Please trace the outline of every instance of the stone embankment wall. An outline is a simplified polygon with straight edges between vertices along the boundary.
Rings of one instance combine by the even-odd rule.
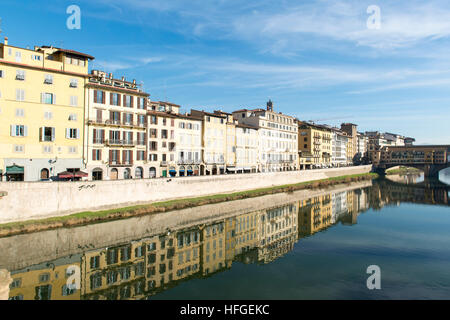
[[[338,185],[323,189],[309,189],[296,191],[292,193],[279,193],[253,198],[244,199],[149,215],[70,228],[64,228],[8,237],[0,238],[0,269],[6,269],[11,272],[34,265],[63,258],[72,255],[80,255],[89,251],[112,246],[116,246],[167,233],[191,228],[195,226],[206,225],[251,212],[264,210],[331,193],[348,191],[372,186],[372,180]]]
[[[155,179],[107,181],[61,182],[0,182],[0,192],[7,192],[6,196],[0,198],[0,223],[14,222],[60,216],[83,211],[105,209],[159,201],[241,191],[260,188],[311,181],[340,176],[371,172],[372,165],[342,168],[268,173],[242,174]]]

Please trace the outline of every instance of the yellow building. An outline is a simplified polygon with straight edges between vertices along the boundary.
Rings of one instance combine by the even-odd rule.
[[[44,263],[32,266],[23,270],[18,270],[11,273],[12,281],[10,287],[9,300],[79,300],[81,296],[80,265],[81,255],[73,255],[71,256],[55,260],[50,263]]]
[[[203,131],[202,143],[203,147],[203,154],[202,158],[205,164],[205,171],[206,175],[224,174],[226,165],[225,161],[227,141],[226,139],[227,127],[227,116],[203,111],[191,110],[190,117],[201,120],[203,125],[202,127]]]
[[[89,300],[111,300],[137,298],[143,297],[145,290],[145,280],[147,243],[142,241],[137,241],[121,245],[85,252],[82,257],[81,262],[81,298]]]
[[[206,275],[214,273],[226,267],[225,258],[226,260],[226,248],[225,244],[226,240],[225,225],[225,220],[220,220],[204,227],[202,231],[202,237],[201,268],[202,275]]]
[[[315,197],[305,200],[299,201],[299,213],[298,217],[299,233],[300,237],[308,236],[325,229],[329,227],[333,223],[332,214],[332,194],[321,196]]]
[[[146,140],[147,118],[147,99],[148,95],[138,88],[134,79],[132,82],[126,81],[124,77],[120,79],[114,79],[112,74],[107,74],[103,71],[93,70],[89,76],[86,85],[86,127],[84,135],[84,159],[90,179],[97,180],[112,180],[148,177]]]
[[[347,133],[348,138],[347,149],[347,163],[348,165],[352,165],[355,157],[358,152],[358,137],[357,126],[356,124],[348,123],[344,123],[342,124],[341,125],[341,130]]]
[[[5,42],[0,45],[0,121],[2,125],[0,132],[0,169],[4,176],[3,180],[28,181],[36,181],[53,177],[64,171],[76,172],[83,169],[83,125],[84,113],[85,83],[88,72],[88,61],[95,58],[91,56],[80,52],[47,46],[37,47],[32,50],[11,46],[5,37]],[[80,171],[77,176],[84,176]]]
[[[298,143],[299,157],[305,158],[299,161],[299,162],[303,169],[331,167],[332,151],[332,130],[325,126],[304,122],[298,121]]]

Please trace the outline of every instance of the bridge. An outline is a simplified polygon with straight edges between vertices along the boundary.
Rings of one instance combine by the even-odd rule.
[[[440,171],[449,167],[450,167],[450,145],[420,145],[416,146],[384,146],[372,152],[374,170],[383,175],[387,169],[398,166],[414,167],[423,171],[425,177],[430,177],[437,178]]]

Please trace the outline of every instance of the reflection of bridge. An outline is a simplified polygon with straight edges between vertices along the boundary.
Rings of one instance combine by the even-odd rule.
[[[450,167],[450,145],[426,145],[422,146],[390,146],[383,147],[378,150],[372,152],[373,163],[375,170],[383,175],[386,169],[398,166],[403,166],[414,167],[424,171],[425,177],[438,177],[439,171]]]

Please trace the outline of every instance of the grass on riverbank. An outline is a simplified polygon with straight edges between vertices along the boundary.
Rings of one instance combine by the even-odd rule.
[[[375,179],[379,176],[374,173],[367,173],[363,174],[359,174],[336,177],[313,181],[304,182],[296,184],[276,186],[226,194],[220,194],[191,198],[173,200],[113,209],[98,211],[90,211],[82,212],[60,217],[56,217],[37,220],[30,220],[22,222],[16,222],[0,225],[0,237],[8,236],[66,227],[70,227],[115,220],[181,209],[223,202],[262,196],[272,194],[285,192],[290,193],[298,190],[309,189],[322,188],[344,183]]]
[[[422,171],[416,168],[412,167],[399,166],[401,167],[394,169],[386,170],[386,175],[395,175],[412,174],[418,174],[422,173]]]

